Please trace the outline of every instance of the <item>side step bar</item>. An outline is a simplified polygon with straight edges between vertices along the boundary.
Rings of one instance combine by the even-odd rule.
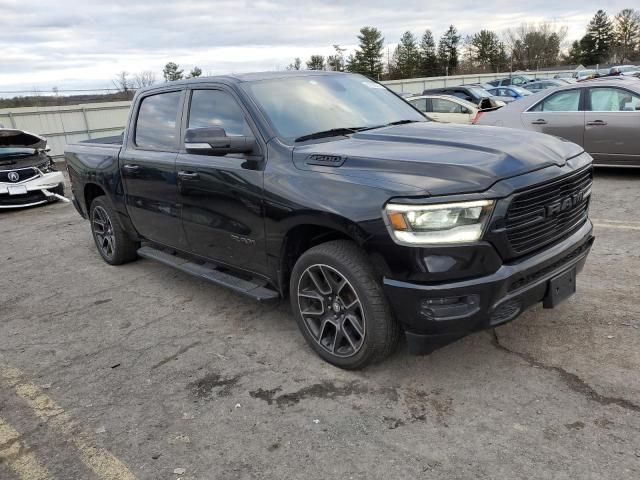
[[[229,273],[217,269],[215,265],[211,264],[200,264],[192,262],[187,259],[167,253],[161,250],[148,246],[144,246],[137,250],[137,254],[141,257],[157,261],[161,263],[215,284],[226,287],[230,289],[253,298],[259,301],[264,301],[275,300],[279,298],[278,292],[258,283],[240,278]]]

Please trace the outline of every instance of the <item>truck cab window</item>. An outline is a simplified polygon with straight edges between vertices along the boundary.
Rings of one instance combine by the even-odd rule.
[[[156,149],[175,149],[177,142],[177,116],[182,92],[176,91],[149,96],[142,99],[136,123],[135,132],[135,143],[138,147]]]
[[[244,117],[244,115],[240,107],[232,96],[225,92],[220,90],[195,90],[192,94],[188,124],[188,128],[197,128],[217,126],[223,128],[228,136],[251,136],[252,133]]]

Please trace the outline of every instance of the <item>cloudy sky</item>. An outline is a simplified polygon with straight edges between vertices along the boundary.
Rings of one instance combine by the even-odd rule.
[[[551,21],[569,28],[568,40],[579,38],[584,32],[585,26],[598,8],[607,8],[611,16],[624,7],[633,7],[636,1],[545,0],[481,2],[476,0],[436,1],[403,0],[398,2],[386,0],[316,0],[218,0],[214,1],[88,0],[0,0],[0,92],[37,89],[44,92],[56,86],[62,89],[107,88],[118,71],[134,73],[152,69],[160,80],[162,68],[167,61],[175,61],[188,70],[196,64],[207,74],[283,69],[297,56],[305,58],[314,53],[329,55],[335,43],[353,50],[357,43],[356,36],[360,26],[369,25],[380,28],[392,50],[404,31],[410,30],[419,35],[428,27],[438,38],[452,22],[464,36],[485,27],[500,33],[523,22]]]

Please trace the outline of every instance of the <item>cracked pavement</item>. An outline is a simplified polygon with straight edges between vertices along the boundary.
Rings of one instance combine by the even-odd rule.
[[[555,310],[536,308],[497,330],[474,334],[426,357],[409,357],[403,344],[388,361],[361,372],[343,372],[319,360],[304,343],[286,304],[264,305],[144,259],[118,268],[103,263],[95,249],[87,223],[69,206],[61,204],[0,214],[0,427],[0,479],[40,478],[79,479],[146,479],[431,478],[640,479],[640,275],[639,172],[601,170],[596,175],[591,215],[596,225],[597,240],[584,272],[578,278],[578,294]]]

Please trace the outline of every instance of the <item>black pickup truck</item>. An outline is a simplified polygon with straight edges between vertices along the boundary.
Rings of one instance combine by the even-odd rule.
[[[121,138],[70,145],[65,153],[76,209],[88,220],[99,252],[105,261],[115,266],[144,256],[263,301],[289,297],[293,313],[307,342],[323,359],[343,368],[359,368],[389,356],[403,332],[411,353],[427,353],[468,333],[506,323],[534,304],[553,307],[576,291],[576,273],[582,269],[594,239],[588,215],[592,180],[592,158],[577,145],[548,135],[502,128],[440,124],[428,121],[421,113],[385,87],[360,75],[308,71],[233,75],[172,82],[136,92],[127,127]]]

